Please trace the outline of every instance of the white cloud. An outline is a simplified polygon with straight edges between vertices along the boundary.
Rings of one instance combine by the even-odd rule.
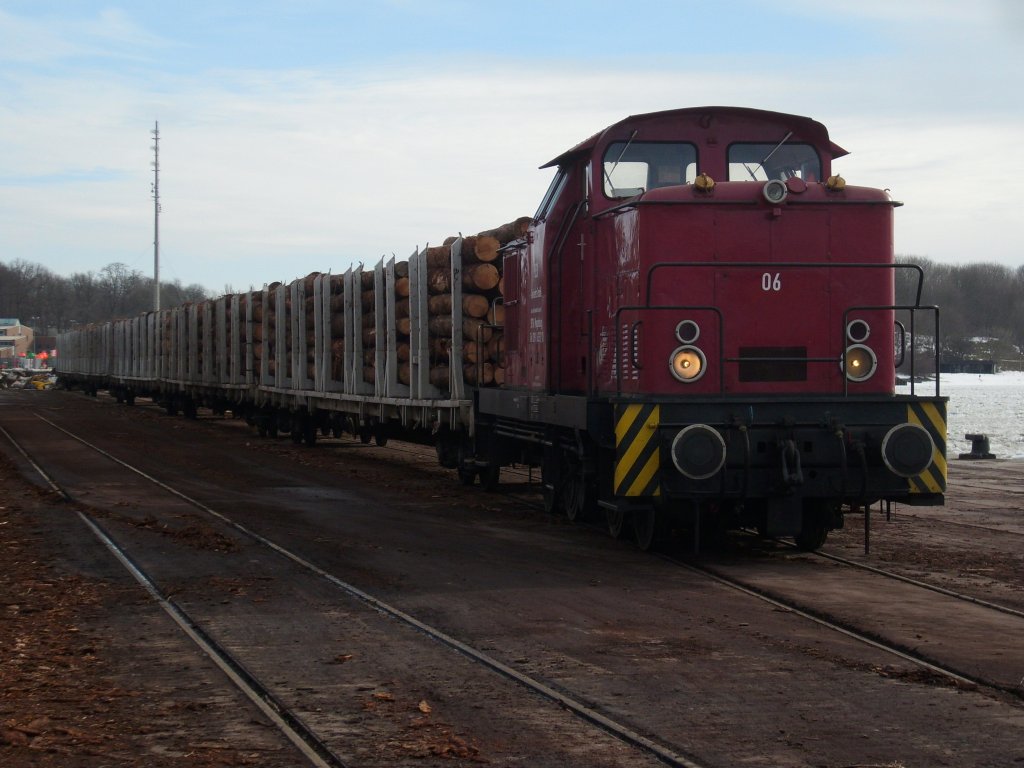
[[[372,261],[384,253],[408,254],[415,247],[457,232],[482,230],[533,211],[551,176],[536,167],[627,114],[703,104],[735,104],[810,115],[828,125],[836,141],[854,153],[839,166],[850,182],[888,188],[908,205],[897,213],[897,249],[948,261],[982,258],[1018,262],[1011,202],[1024,196],[1024,185],[1004,158],[1021,133],[1021,96],[1006,86],[1019,73],[1020,57],[989,57],[981,70],[949,56],[942,37],[935,44],[908,63],[896,49],[874,56],[809,61],[790,47],[770,64],[709,56],[625,67],[582,62],[577,67],[511,58],[426,59],[419,69],[374,63],[366,70],[266,71],[208,71],[198,78],[85,69],[64,72],[19,70],[5,74],[0,120],[0,260],[26,258],[61,272],[96,270],[116,260],[148,272],[152,253],[150,128],[159,118],[161,130],[163,275],[210,286],[259,284],[324,269],[344,270],[352,260]],[[56,59],[90,52],[138,50],[137,41],[155,40],[120,13],[95,15],[85,35],[71,36],[68,20],[29,23],[0,12],[0,35],[33,43],[0,52],[3,57]],[[791,0],[790,6],[836,15],[906,21],[902,3],[812,4]],[[953,4],[928,3],[941,17]]]

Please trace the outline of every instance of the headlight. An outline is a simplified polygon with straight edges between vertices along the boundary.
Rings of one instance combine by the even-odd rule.
[[[682,320],[676,327],[675,334],[680,343],[686,345],[693,344],[699,338],[700,330],[699,326],[694,320]]]
[[[778,179],[774,179],[767,182],[764,186],[762,191],[765,199],[772,204],[778,204],[785,200],[788,194],[788,189],[785,183]]]
[[[671,353],[669,364],[672,375],[680,381],[686,383],[690,383],[697,380],[703,376],[706,366],[706,360],[702,351],[696,347],[685,345],[678,348]]]
[[[870,335],[870,325],[865,321],[860,319],[856,319],[849,322],[847,326],[847,338],[852,342],[857,343],[861,343],[866,341]]]
[[[877,368],[877,359],[873,350],[862,344],[855,344],[846,348],[840,366],[849,380],[856,382],[864,381],[871,377]]]

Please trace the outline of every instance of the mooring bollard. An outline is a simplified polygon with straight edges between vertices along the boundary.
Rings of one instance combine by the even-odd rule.
[[[989,437],[985,434],[966,434],[964,438],[972,441],[972,449],[970,453],[960,453],[958,458],[967,460],[994,459],[995,455],[990,452]]]

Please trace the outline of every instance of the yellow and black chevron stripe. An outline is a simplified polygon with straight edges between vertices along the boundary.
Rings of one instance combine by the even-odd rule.
[[[657,430],[660,418],[660,406],[652,404],[622,405],[616,407],[616,459],[614,483],[614,491],[617,496],[647,497],[660,495],[660,447]]]
[[[945,493],[947,481],[946,446],[947,431],[946,422],[946,406],[944,401],[924,401],[907,404],[907,421],[925,428],[931,436],[934,444],[933,463],[924,473],[909,479],[911,493]]]

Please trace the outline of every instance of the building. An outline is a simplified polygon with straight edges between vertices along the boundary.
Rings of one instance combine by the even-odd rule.
[[[990,360],[966,359],[968,360],[944,361],[941,362],[939,368],[940,373],[994,374],[999,372],[1000,366],[997,361],[989,359]]]
[[[34,351],[34,334],[31,328],[21,325],[19,319],[9,318],[0,318],[0,365],[8,367],[21,364],[27,355]]]

